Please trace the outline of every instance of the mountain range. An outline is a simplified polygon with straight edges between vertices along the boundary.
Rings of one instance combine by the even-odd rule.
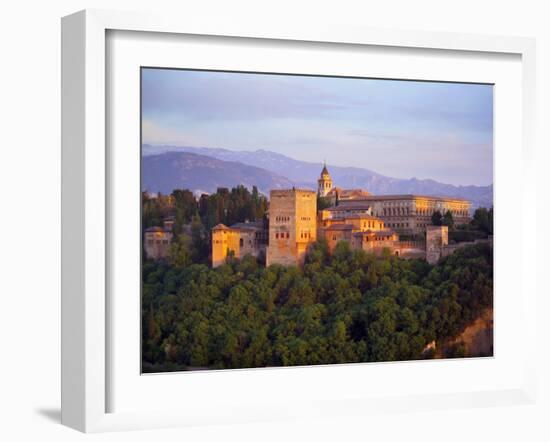
[[[220,160],[213,157],[186,152],[167,152],[157,155],[144,156],[142,160],[142,189],[152,192],[170,193],[175,189],[189,189],[197,195],[215,192],[218,187],[225,187],[230,188],[241,184],[251,189],[255,184],[259,191],[267,195],[270,189],[280,189],[289,188],[295,185],[292,181],[267,170],[237,162]]]
[[[213,193],[217,187],[230,187],[241,184],[250,188],[255,184],[262,193],[268,195],[270,189],[288,188],[294,186],[314,189],[323,164],[296,160],[287,156],[266,150],[244,151],[236,151],[218,148],[179,146],[155,146],[144,144],[142,148],[142,186],[145,191],[168,193],[175,188],[188,188],[198,194],[202,192]],[[327,165],[335,186],[346,188],[362,188],[375,195],[394,194],[417,194],[439,196],[461,197],[472,201],[473,207],[485,206],[490,207],[493,203],[493,185],[485,186],[458,186],[442,183],[429,179],[401,179],[388,177],[367,169],[354,167],[342,167]]]

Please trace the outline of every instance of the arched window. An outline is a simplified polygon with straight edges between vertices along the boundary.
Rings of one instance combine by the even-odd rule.
[[[244,242],[242,237],[241,239],[240,237],[239,243],[241,248],[242,247],[243,247]]]

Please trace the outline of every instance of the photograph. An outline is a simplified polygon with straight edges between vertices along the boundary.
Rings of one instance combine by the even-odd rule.
[[[256,2],[250,0],[178,2],[23,0],[3,3],[0,17],[5,65],[1,75],[3,155],[0,164],[4,200],[1,278],[3,355],[0,442],[149,442],[153,440],[214,442],[329,442],[355,440],[423,442],[550,442],[550,324],[549,268],[550,172],[550,34],[548,2],[462,2],[453,7],[439,2],[296,1]]]
[[[493,256],[494,84],[296,74],[140,67],[141,182],[141,274],[141,373],[153,373],[430,360],[439,359],[493,357]]]

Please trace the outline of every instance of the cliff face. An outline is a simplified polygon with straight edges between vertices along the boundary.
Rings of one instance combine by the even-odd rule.
[[[464,329],[461,334],[443,343],[436,352],[436,358],[447,357],[484,357],[493,356],[493,309],[487,309],[484,313]]]

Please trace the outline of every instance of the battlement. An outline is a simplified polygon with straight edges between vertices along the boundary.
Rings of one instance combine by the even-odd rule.
[[[304,189],[295,188],[291,189],[281,189],[271,190],[270,193],[270,199],[276,197],[285,197],[299,195],[304,195],[316,197],[316,193],[315,191],[308,189]]]

